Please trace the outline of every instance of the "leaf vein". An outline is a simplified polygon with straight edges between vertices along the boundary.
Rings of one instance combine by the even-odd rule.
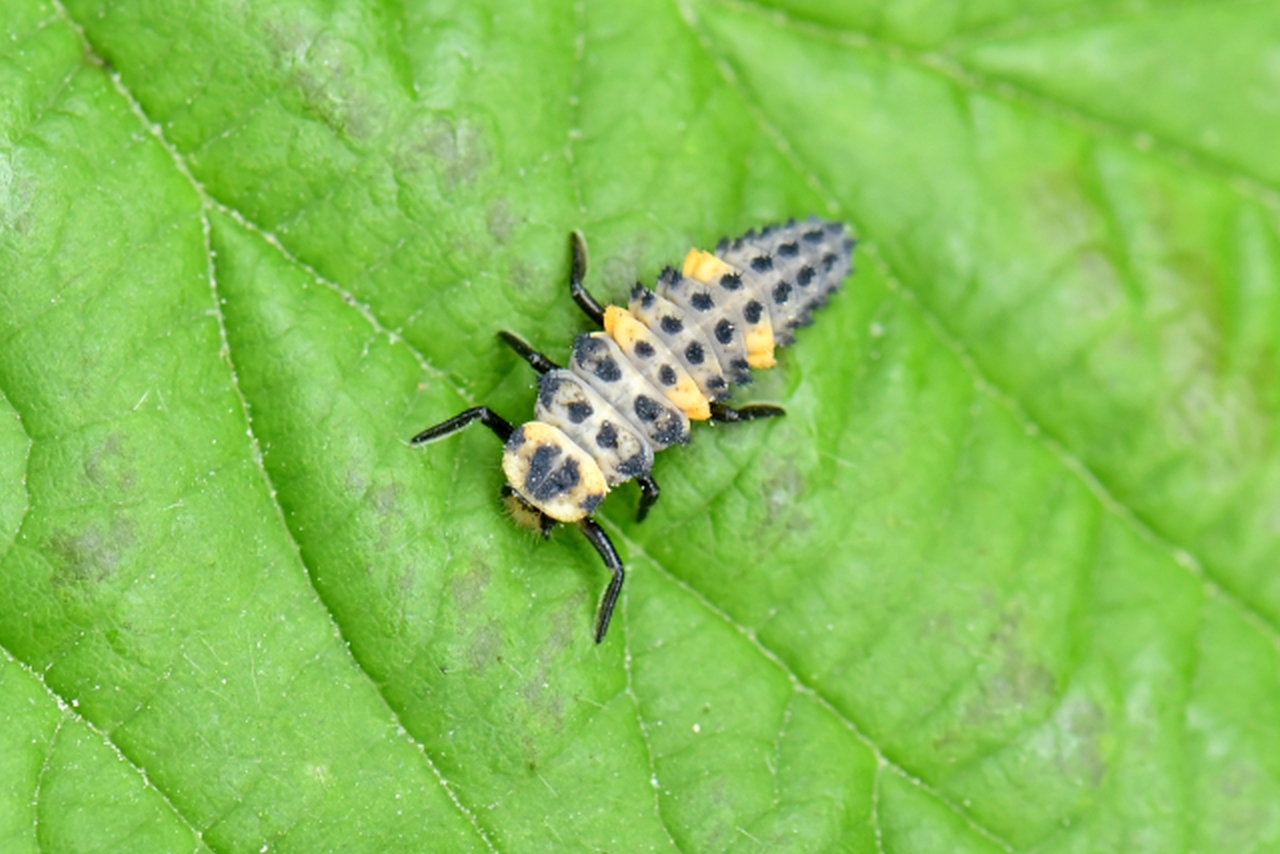
[[[887,765],[956,814],[976,832],[1009,853],[1014,850],[1012,846],[973,818],[961,807],[937,789],[886,756],[883,750],[849,717],[820,692],[800,677],[796,669],[778,653],[760,641],[758,635],[737,621],[709,599],[697,588],[671,571],[637,542],[626,536],[618,526],[610,522],[606,522],[613,530],[613,535],[625,542],[631,553],[642,555],[653,567],[711,614],[725,623],[746,639],[763,658],[783,673],[797,693],[806,695],[832,715],[871,752],[878,763]]]

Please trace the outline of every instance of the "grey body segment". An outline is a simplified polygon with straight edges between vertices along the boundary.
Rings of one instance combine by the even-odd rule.
[[[685,310],[656,292],[637,285],[631,293],[630,312],[654,333],[677,358],[705,396],[711,400],[723,400],[729,396],[729,383],[715,350],[707,339],[696,319],[688,317]]]
[[[661,296],[682,308],[687,319],[691,319],[700,328],[704,345],[709,345],[714,352],[725,377],[731,385],[751,382],[742,329],[740,313],[732,310],[721,288],[708,285],[685,276],[671,268],[667,268],[658,279],[657,291]]]
[[[780,226],[768,226],[758,232],[753,230],[733,241],[723,240],[717,245],[715,254],[727,263],[741,270],[752,291],[762,297],[768,308],[777,342],[783,345],[791,343],[794,329],[809,323],[813,311],[823,306],[850,270],[854,243],[844,224],[810,217],[802,222],[792,221]]]
[[[593,457],[611,487],[650,472],[653,464],[653,449],[645,438],[606,400],[582,378],[569,370],[557,369],[544,374],[540,379],[535,415],[536,420],[555,426]]]
[[[664,394],[649,382],[608,335],[601,333],[579,335],[574,344],[570,368],[607,401],[635,429],[643,435],[656,452],[674,444],[688,442],[690,422],[684,413],[669,402]]]

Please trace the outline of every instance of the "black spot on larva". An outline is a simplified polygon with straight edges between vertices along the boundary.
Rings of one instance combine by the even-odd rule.
[[[616,469],[619,474],[629,477],[635,477],[647,473],[648,469],[645,457],[643,453],[638,453],[619,463]]]
[[[656,296],[653,291],[647,289],[643,289],[643,293],[640,299],[642,307],[649,308],[653,305],[656,299]]]
[[[684,430],[683,424],[679,418],[672,416],[665,417],[654,437],[654,441],[665,446],[687,441],[688,437]]]
[[[723,345],[728,345],[733,340],[734,332],[734,326],[732,322],[727,319],[721,319],[715,327],[715,336],[718,342]]]
[[[679,318],[672,316],[665,316],[661,318],[660,325],[662,330],[669,335],[674,335],[680,333],[683,329],[683,323]]]
[[[618,445],[618,434],[616,429],[610,422],[606,421],[601,427],[596,436],[596,443],[598,447],[609,449],[615,449]]]
[[[717,255],[721,255],[730,247],[730,239],[727,237],[723,237],[716,244],[715,252]]]
[[[778,246],[777,251],[781,257],[788,258],[797,256],[799,252],[799,246],[797,242],[792,242]]]
[[[845,238],[841,244],[843,249],[846,254],[851,254],[857,242],[851,238]]]
[[[520,426],[510,435],[504,446],[514,450],[520,448],[526,442],[526,438],[524,426]]]
[[[671,365],[663,364],[659,371],[659,378],[662,384],[668,386],[672,386],[676,384],[678,378],[676,373]]]
[[[538,488],[531,494],[540,501],[545,501],[570,491],[577,487],[581,480],[578,460],[572,458],[568,458],[546,478]]]
[[[706,385],[709,390],[722,390],[726,388],[727,384],[724,378],[717,375],[706,380]]]
[[[659,275],[659,282],[669,286],[673,286],[681,279],[681,275],[674,270],[675,269],[667,265]]]
[[[760,234],[761,237],[766,237],[774,233],[778,227],[776,224],[768,224],[762,227]]]
[[[772,296],[774,303],[780,305],[786,303],[790,295],[792,288],[788,282],[782,281],[775,286],[772,292]]]
[[[822,241],[824,237],[823,232],[819,229],[813,229],[815,230],[806,231],[802,236],[805,241],[811,243],[818,243]]]
[[[742,286],[742,280],[740,275],[736,273],[722,275],[720,281],[720,285],[727,290],[739,290]]]
[[[594,413],[594,409],[589,403],[583,402],[571,402],[567,408],[569,417],[571,422],[575,424],[580,424],[589,418]]]
[[[663,414],[664,410],[658,403],[648,396],[641,394],[636,397],[633,406],[636,415],[644,422],[653,422],[657,420],[659,416]]]
[[[611,357],[606,357],[597,364],[594,371],[595,375],[606,382],[615,382],[621,379],[622,373],[615,359]]]
[[[730,367],[736,371],[743,372],[749,370],[749,363],[744,359],[739,358],[737,359],[733,359],[730,363]]]
[[[829,222],[825,224],[826,230],[833,235],[842,233],[844,229],[844,225],[839,222]]]
[[[574,488],[581,480],[578,462],[571,457],[555,468],[555,463],[562,453],[561,448],[551,445],[540,445],[531,457],[529,469],[525,479],[524,492],[539,502],[546,502]]]
[[[808,286],[817,272],[811,267],[806,265],[799,270],[796,277],[797,284],[802,287]]]
[[[763,311],[763,305],[755,300],[751,300],[744,309],[744,317],[748,324],[754,325],[760,321]]]
[[[690,364],[695,365],[702,364],[705,360],[705,354],[702,345],[698,342],[694,341],[689,344],[685,351],[686,358]]]
[[[652,357],[655,353],[653,346],[646,341],[641,340],[636,343],[634,349],[635,354],[641,358],[647,359]]]
[[[562,383],[560,379],[548,374],[544,374],[539,381],[539,401],[543,407],[550,408],[553,406],[555,397]]]
[[[714,302],[709,294],[702,292],[691,295],[690,302],[694,308],[700,311],[707,311],[714,307]]]
[[[579,506],[584,512],[589,514],[597,508],[604,498],[604,493],[593,493],[586,496],[583,500],[579,502]]]
[[[773,268],[772,258],[766,255],[754,258],[751,262],[752,269],[757,272],[765,272]]]
[[[831,270],[839,260],[835,254],[826,254],[823,259],[824,271],[830,272]]]

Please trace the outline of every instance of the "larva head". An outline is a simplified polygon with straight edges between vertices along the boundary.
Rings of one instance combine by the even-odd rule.
[[[503,470],[512,489],[528,504],[559,522],[576,522],[593,512],[609,491],[605,478],[593,459],[557,428],[542,422],[534,421],[515,429],[504,447]]]

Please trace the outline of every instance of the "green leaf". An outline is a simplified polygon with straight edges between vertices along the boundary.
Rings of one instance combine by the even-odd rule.
[[[1280,851],[1280,346],[1280,231],[1278,6],[1265,3],[948,2],[492,4],[167,3],[11,0],[0,40],[0,579],[0,849],[56,851]],[[484,429],[415,449],[408,436],[481,401],[516,420],[532,411],[534,376],[493,334],[512,328],[558,359],[586,324],[566,295],[568,231],[589,236],[592,290],[615,300],[696,245],[809,211],[848,221],[860,236],[858,271],[779,362],[736,398],[782,402],[786,419],[695,428],[694,442],[659,456],[662,499],[643,525],[632,522],[636,489],[621,487],[601,515],[630,572],[611,635],[596,647],[590,626],[606,572],[571,528],[543,542],[504,518],[498,443]]]

